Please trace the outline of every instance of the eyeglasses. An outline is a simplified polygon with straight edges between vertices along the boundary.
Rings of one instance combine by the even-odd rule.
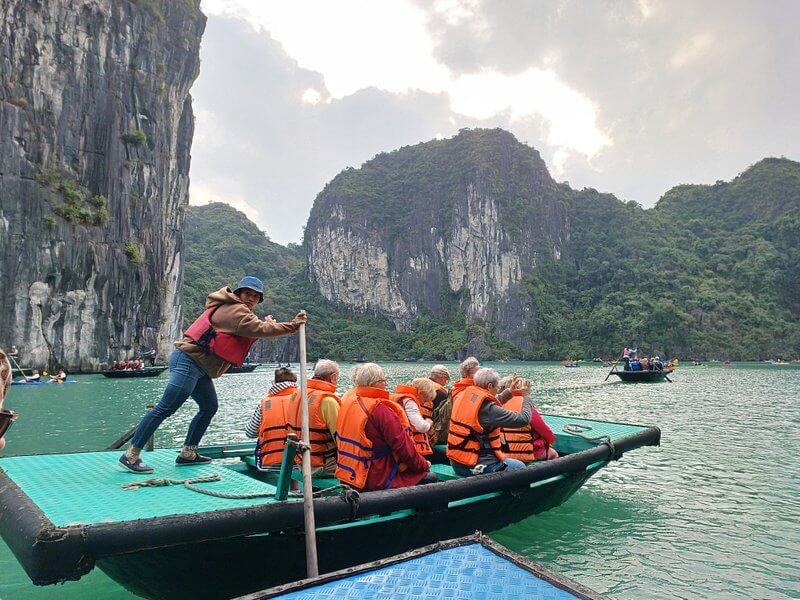
[[[2,408],[0,411],[0,438],[2,438],[10,427],[13,422],[18,418],[18,415],[9,409]]]

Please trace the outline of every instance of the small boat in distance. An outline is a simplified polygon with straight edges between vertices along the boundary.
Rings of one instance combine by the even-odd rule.
[[[629,383],[644,382],[657,382],[665,380],[665,379],[669,381],[668,375],[672,373],[673,369],[655,370],[627,371],[614,370],[610,373],[618,376],[621,381]]]
[[[60,382],[56,380],[49,380],[45,381],[41,380],[34,381],[20,380],[15,380],[17,381],[12,381],[11,385],[18,385],[35,386],[51,384],[55,385],[62,384],[74,384],[78,383],[77,380],[65,380]]]
[[[249,373],[253,371],[261,365],[261,363],[243,363],[240,368],[232,365],[226,372],[227,374]]]
[[[546,567],[512,551],[479,532],[462,538],[439,542],[398,555],[254,593],[234,600],[253,600],[289,596],[293,597],[320,598],[351,597],[353,591],[357,589],[360,597],[377,597],[398,600],[445,597],[461,598],[478,597],[488,600],[506,600],[510,598],[536,598],[601,600],[606,597]],[[485,576],[487,572],[493,575],[489,578]]]
[[[155,377],[159,375],[167,369],[167,366],[155,366],[153,367],[146,367],[141,369],[131,370],[107,370],[101,371],[102,375],[108,378],[130,378]]]

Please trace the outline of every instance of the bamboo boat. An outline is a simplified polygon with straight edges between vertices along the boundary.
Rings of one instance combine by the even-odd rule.
[[[260,363],[243,363],[240,367],[236,367],[232,365],[226,372],[226,374],[247,373],[252,372],[262,364]]]
[[[174,466],[177,449],[159,449],[145,454],[145,461],[156,469],[155,477],[181,481],[190,476],[210,479],[204,483],[125,490],[122,486],[147,479],[115,468],[119,452],[90,452],[0,458],[0,533],[35,585],[45,585],[78,579],[97,566],[133,593],[149,598],[228,598],[304,578],[303,499],[288,495],[288,473],[265,473],[255,470],[252,444],[205,447],[199,451],[215,459],[209,464],[190,468]],[[315,479],[314,486],[321,496],[314,500],[319,567],[322,574],[382,558],[478,530],[493,531],[562,504],[594,474],[632,449],[660,443],[660,430],[654,427],[544,415],[557,437],[555,445],[561,457],[515,470],[465,478],[457,477],[438,446],[431,466],[442,481],[434,484],[358,494],[330,479]]]
[[[388,558],[243,596],[234,600],[259,600],[279,597],[290,598],[328,598],[377,597],[395,600],[416,600],[421,597],[481,598],[487,600],[508,600],[513,598],[602,600],[606,597],[577,582],[508,549],[479,532],[472,535],[436,543]]]
[[[147,367],[136,370],[107,370],[101,371],[102,375],[108,378],[130,378],[151,377],[155,377],[164,372],[168,368],[165,366],[155,366],[153,367]]]

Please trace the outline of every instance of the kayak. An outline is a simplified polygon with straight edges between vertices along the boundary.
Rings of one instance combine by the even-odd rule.
[[[51,384],[54,385],[58,385],[59,383],[66,384],[72,384],[79,383],[75,380],[67,380],[60,382],[52,380],[44,381],[32,381],[19,380],[15,381],[12,381],[12,385],[21,385],[34,386]]]
[[[151,377],[155,377],[159,375],[168,368],[165,366],[159,366],[157,367],[148,367],[136,370],[107,370],[101,371],[102,375],[108,378],[130,378]]]

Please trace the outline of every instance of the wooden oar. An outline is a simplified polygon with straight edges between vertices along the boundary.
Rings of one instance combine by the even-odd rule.
[[[302,422],[301,433],[303,446],[302,451],[302,463],[304,506],[305,539],[307,574],[308,578],[317,577],[319,573],[318,568],[312,483],[308,400],[307,393],[306,348],[305,324],[301,324],[299,328],[300,380],[301,405],[302,409]]]
[[[13,356],[8,355],[14,365],[19,371],[27,381],[27,377],[24,372],[18,364]]]
[[[610,376],[610,375],[614,373],[616,369],[616,363],[614,363],[610,372],[609,372],[604,380],[605,381],[607,381]]]

